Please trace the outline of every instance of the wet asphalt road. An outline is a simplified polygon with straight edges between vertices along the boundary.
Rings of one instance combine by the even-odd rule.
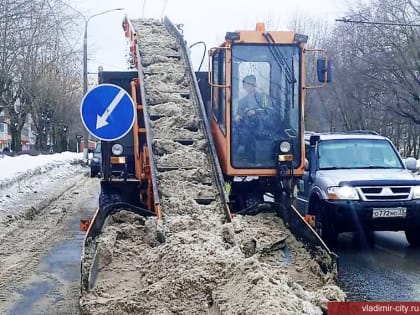
[[[48,196],[37,213],[31,220],[21,220],[10,226],[1,226],[5,231],[4,239],[0,239],[0,302],[0,315],[72,315],[79,314],[80,273],[80,260],[85,232],[80,231],[79,223],[81,218],[91,217],[97,206],[99,190],[99,179],[90,177],[85,173],[75,173],[73,181],[68,178],[61,178],[57,186],[63,186],[55,196],[52,192],[41,192]]]
[[[340,285],[347,295],[349,301],[420,301],[420,248],[413,248],[408,245],[403,232],[374,232],[374,247],[369,247],[365,241],[359,239],[351,233],[345,233],[340,236],[339,242],[337,247],[334,251],[339,255],[339,277]]]

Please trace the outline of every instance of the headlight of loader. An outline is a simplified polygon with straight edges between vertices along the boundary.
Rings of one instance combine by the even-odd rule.
[[[291,149],[292,147],[290,142],[288,141],[280,141],[278,151],[278,161],[282,164],[287,163],[291,163],[293,160],[293,155],[291,151]]]
[[[359,198],[358,194],[355,188],[353,187],[347,186],[344,186],[340,187],[330,187],[327,189],[328,195],[328,199],[343,200],[358,200]]]
[[[420,186],[414,186],[413,189],[413,199],[420,199]]]
[[[288,153],[290,151],[291,147],[291,146],[290,142],[286,141],[282,141],[280,144],[280,152],[283,153]]]
[[[112,153],[117,156],[121,155],[123,152],[123,146],[120,144],[114,144],[112,147]]]

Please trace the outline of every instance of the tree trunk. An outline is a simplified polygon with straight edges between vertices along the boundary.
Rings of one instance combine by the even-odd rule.
[[[47,140],[48,138],[46,134],[44,133],[39,133],[36,139],[36,149],[41,151],[43,152],[47,152]]]
[[[20,152],[22,151],[21,134],[21,130],[16,129],[18,128],[12,128],[14,127],[10,126],[11,138],[12,138],[11,145],[11,150],[14,152]]]

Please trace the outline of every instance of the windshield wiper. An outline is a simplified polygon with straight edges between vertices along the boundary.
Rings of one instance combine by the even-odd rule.
[[[297,82],[292,69],[288,64],[286,59],[280,49],[275,49],[274,47],[270,46],[269,47],[270,51],[279,67],[284,71],[286,75],[287,81],[289,84],[293,84]],[[263,33],[263,35],[267,41],[268,42],[272,44],[276,43],[275,42],[271,34],[269,33]]]

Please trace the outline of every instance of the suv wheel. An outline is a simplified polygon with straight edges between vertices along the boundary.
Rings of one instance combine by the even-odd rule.
[[[313,208],[315,209],[317,214],[316,216],[315,227],[316,231],[324,241],[328,247],[335,247],[338,238],[338,234],[334,225],[333,218],[330,217],[326,208],[321,202],[317,201]]]
[[[408,242],[411,246],[418,247],[420,247],[420,231],[418,228],[414,228],[410,227],[412,228],[407,228],[405,231],[406,238]]]

